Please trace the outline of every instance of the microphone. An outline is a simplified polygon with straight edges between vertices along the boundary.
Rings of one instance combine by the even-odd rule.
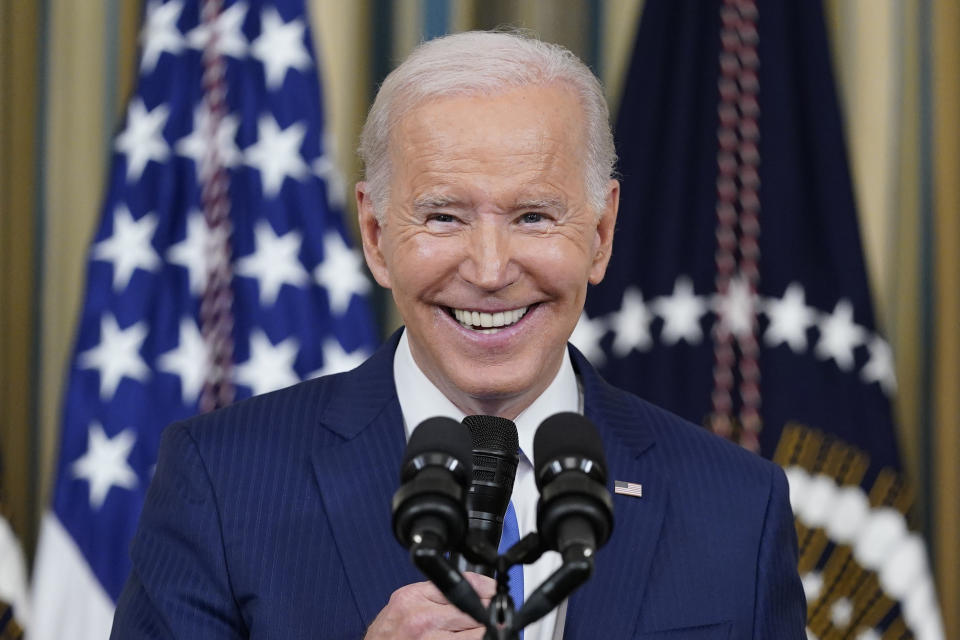
[[[588,556],[608,541],[613,526],[612,499],[606,487],[607,471],[602,441],[596,428],[590,420],[577,413],[566,412],[556,414],[546,419],[537,430],[534,440],[534,466],[537,486],[541,493],[537,514],[538,530],[547,548],[558,551],[566,557],[566,551],[577,548],[588,549]]]
[[[519,457],[519,444],[516,426],[512,421],[495,416],[474,415],[464,418],[463,423],[471,433],[473,474],[466,499],[469,532],[464,552],[467,560],[472,563],[460,568],[493,577],[495,560],[503,529],[503,520],[511,498]]]
[[[534,465],[537,486],[541,493],[537,515],[538,531],[543,548],[560,552],[564,563],[528,597],[512,621],[513,629],[518,630],[546,615],[589,578],[593,571],[595,551],[609,540],[613,522],[613,502],[606,485],[607,472],[601,439],[597,430],[590,420],[576,413],[559,413],[548,418],[539,426],[534,439]]]
[[[472,472],[470,435],[462,425],[451,418],[436,417],[423,421],[411,434],[401,468],[401,485],[392,499],[392,522],[394,535],[405,548],[409,548],[412,562],[441,591],[448,601],[481,623],[486,620],[486,610],[476,592],[451,563],[444,553],[460,546],[466,529],[465,496]]]
[[[401,486],[394,495],[392,502],[393,531],[398,541],[407,548],[429,536],[442,548],[457,546],[462,539],[466,526],[465,495],[472,468],[470,455],[471,439],[466,429],[451,418],[435,417],[426,420],[416,427],[410,437],[401,468]]]

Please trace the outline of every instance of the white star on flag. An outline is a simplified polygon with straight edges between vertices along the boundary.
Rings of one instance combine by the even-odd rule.
[[[149,375],[149,369],[139,352],[147,333],[146,323],[141,321],[121,330],[113,316],[106,312],[101,318],[100,343],[94,347],[79,354],[79,367],[83,369],[97,369],[100,374],[100,397],[106,401],[113,397],[121,379],[125,377],[143,382]]]
[[[569,340],[593,365],[599,366],[605,361],[606,357],[604,352],[600,345],[601,340],[607,332],[607,326],[605,320],[600,317],[592,319],[583,311]]]
[[[692,281],[687,276],[679,276],[675,282],[672,295],[658,298],[652,301],[651,305],[654,309],[663,319],[664,323],[661,333],[661,339],[667,345],[673,345],[681,339],[692,345],[700,342],[702,338],[702,330],[700,326],[700,318],[707,312],[707,306],[700,296],[695,296]]]
[[[652,343],[649,327],[654,315],[648,310],[641,293],[637,288],[631,286],[624,290],[620,309],[612,315],[610,324],[615,333],[615,337],[612,346],[613,353],[619,357],[624,357],[634,349],[642,351],[649,349]]]
[[[261,33],[251,45],[251,54],[262,62],[264,66],[267,87],[272,90],[281,87],[288,69],[294,68],[300,71],[306,71],[311,67],[311,61],[303,42],[305,27],[301,20],[295,19],[285,24],[276,9],[271,7],[262,11],[261,26]]]
[[[133,490],[138,484],[138,477],[127,460],[137,437],[132,429],[125,429],[112,438],[108,438],[99,423],[94,422],[89,426],[87,452],[71,464],[71,470],[75,478],[86,480],[89,484],[89,497],[91,508],[98,511],[102,506],[110,489],[114,486]]]
[[[235,266],[235,274],[257,279],[259,284],[260,305],[267,306],[273,305],[283,284],[288,284],[295,287],[305,287],[309,282],[309,275],[298,258],[302,243],[301,233],[292,230],[280,237],[276,234],[268,221],[257,221],[254,231],[255,237],[255,248],[253,253],[238,260]]]
[[[734,277],[729,281],[726,294],[714,296],[714,309],[719,319],[721,330],[738,337],[746,336],[752,334],[756,313],[756,297],[752,292],[747,281],[740,277]]]
[[[180,53],[184,46],[184,39],[177,26],[183,7],[183,2],[179,0],[172,0],[166,3],[162,3],[157,0],[150,0],[147,5],[144,25],[140,34],[140,42],[142,46],[141,63],[141,71],[146,74],[152,72],[156,65],[160,56],[164,51],[175,55]]]
[[[210,241],[210,232],[205,219],[202,213],[195,209],[188,214],[186,226],[186,234],[183,240],[172,245],[167,249],[166,258],[168,262],[185,268],[188,273],[189,288],[191,293],[196,296],[202,295],[206,286],[208,275],[208,260]]]
[[[180,319],[179,334],[179,341],[177,347],[160,355],[158,359],[158,368],[162,371],[180,377],[181,397],[185,405],[191,405],[195,403],[203,387],[209,367],[208,349],[198,328],[196,322],[193,318],[184,317]]]
[[[264,195],[271,198],[279,192],[284,180],[287,176],[300,180],[309,174],[309,168],[302,158],[299,150],[306,133],[306,126],[298,121],[282,131],[273,116],[269,113],[261,116],[258,121],[258,141],[245,149],[245,164],[255,168],[260,172]]]
[[[323,366],[312,373],[307,378],[314,378],[350,370],[362,364],[369,355],[364,349],[358,349],[348,354],[336,338],[326,338],[323,343]]]
[[[878,382],[887,395],[892,395],[896,390],[897,384],[894,365],[893,353],[888,343],[879,336],[874,336],[867,346],[871,357],[861,371],[861,377],[866,383]]]
[[[795,282],[789,285],[781,299],[771,298],[766,301],[765,312],[769,322],[763,341],[770,347],[775,347],[787,342],[793,352],[799,354],[805,352],[807,345],[807,329],[816,322],[816,315],[813,309],[805,305],[805,295],[803,287]]]
[[[114,146],[118,152],[125,154],[127,162],[126,176],[128,181],[139,180],[148,161],[163,162],[168,158],[170,149],[162,134],[169,115],[169,107],[165,104],[159,104],[148,112],[141,98],[137,97],[130,101],[125,129],[116,138]]]
[[[250,340],[250,355],[247,361],[235,367],[235,379],[237,383],[249,387],[254,396],[295,384],[300,380],[293,368],[299,348],[298,341],[292,337],[274,345],[262,330],[252,332]]]
[[[209,177],[211,168],[209,164],[210,156],[209,130],[212,125],[209,109],[202,103],[194,107],[193,124],[193,130],[177,142],[175,148],[177,155],[193,159],[201,180],[205,180]],[[235,142],[239,121],[236,116],[227,114],[221,119],[219,127],[214,136],[218,163],[225,168],[230,168],[238,165],[242,160],[242,154]]]
[[[139,268],[149,272],[155,271],[160,265],[160,259],[151,243],[151,239],[157,227],[157,217],[151,213],[146,214],[138,220],[134,220],[128,208],[119,204],[114,211],[112,235],[92,247],[92,260],[109,262],[113,264],[112,286],[115,291],[122,292],[127,286],[135,269]]]
[[[239,59],[245,57],[247,53],[248,43],[242,32],[243,23],[246,16],[247,6],[244,2],[239,2],[222,11],[213,24],[213,31],[216,35],[215,46],[216,54]],[[203,50],[208,44],[212,34],[207,24],[201,23],[187,34],[187,41],[192,49]]]
[[[815,354],[822,359],[833,359],[841,370],[849,371],[853,368],[854,360],[853,350],[864,341],[865,333],[864,329],[853,322],[853,308],[851,302],[846,299],[841,299],[837,304],[832,314],[822,316],[819,323],[820,337],[815,349]]]
[[[370,282],[362,271],[362,259],[357,252],[348,247],[341,236],[337,231],[330,231],[324,235],[324,254],[323,259],[314,270],[314,278],[327,292],[332,313],[343,314],[347,309],[353,296],[366,294],[370,289]]]

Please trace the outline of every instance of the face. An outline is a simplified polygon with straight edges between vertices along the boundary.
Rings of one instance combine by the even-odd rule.
[[[549,385],[561,365],[566,343],[580,316],[588,284],[601,281],[609,260],[620,185],[611,179],[602,212],[588,206],[585,184],[583,113],[574,93],[563,85],[516,88],[493,96],[449,97],[426,102],[411,110],[394,128],[390,141],[392,180],[382,221],[377,221],[366,183],[356,185],[364,254],[376,280],[391,291],[406,327],[413,357],[423,371],[455,404],[467,413],[489,413],[514,418]]]

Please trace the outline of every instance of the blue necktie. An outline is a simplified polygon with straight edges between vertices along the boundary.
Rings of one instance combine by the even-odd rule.
[[[504,525],[498,552],[503,554],[520,539],[517,517],[512,500],[504,517]],[[510,594],[516,610],[520,609],[523,603],[524,590],[523,585],[523,565],[517,564],[508,570],[510,581]],[[521,630],[519,638],[523,639],[523,634]]]

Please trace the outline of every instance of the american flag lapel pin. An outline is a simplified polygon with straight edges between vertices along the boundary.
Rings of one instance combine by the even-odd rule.
[[[614,482],[615,494],[626,495],[636,497],[642,497],[642,485],[638,483],[629,482],[618,480]]]

